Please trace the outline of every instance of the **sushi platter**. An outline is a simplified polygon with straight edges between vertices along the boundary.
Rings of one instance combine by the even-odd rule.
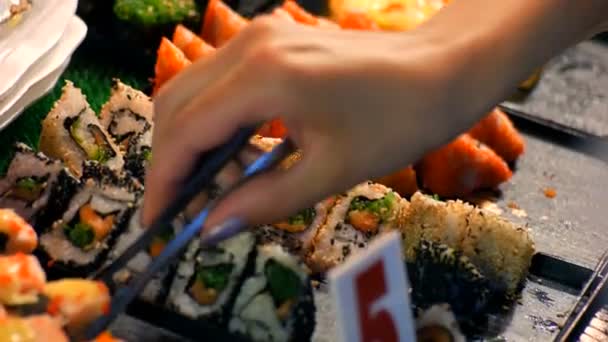
[[[409,167],[382,178],[366,181],[298,212],[288,218],[249,229],[210,247],[191,240],[178,258],[154,275],[121,317],[93,341],[183,341],[210,340],[251,341],[338,341],[337,309],[329,290],[328,272],[341,266],[387,232],[397,232],[404,252],[398,262],[405,268],[411,288],[407,289],[419,337],[445,334],[455,341],[507,341],[553,341],[565,321],[570,326],[590,324],[592,318],[579,309],[597,298],[590,295],[602,281],[608,239],[605,224],[608,149],[603,139],[563,124],[548,124],[522,108],[506,103],[496,108],[468,132]],[[54,341],[83,340],[92,325],[112,311],[111,298],[132,285],[199,215],[197,208],[211,203],[231,189],[262,157],[282,146],[289,133],[280,120],[269,121],[244,140],[244,146],[225,163],[195,199],[197,205],[179,213],[110,279],[95,278],[99,271],[111,265],[147,231],[140,221],[147,166],[151,160],[154,123],[153,96],[166,82],[197,59],[213,54],[262,9],[278,17],[326,29],[361,25],[362,21],[329,19],[309,13],[293,1],[277,1],[274,8],[242,2],[231,7],[220,0],[210,0],[206,5],[201,35],[178,23],[172,36],[160,39],[152,89],[149,94],[115,77],[100,110],[96,110],[77,79],[60,81],[61,95],[40,122],[41,135],[35,147],[15,140],[7,170],[0,177],[0,339],[11,334],[41,334]],[[0,94],[0,127],[5,127],[26,107],[55,85],[87,33],[87,26],[74,13],[77,2],[65,1],[54,18],[64,18],[64,26],[44,51],[20,68],[14,67],[12,79]],[[30,9],[22,14],[22,26],[0,27],[0,38],[10,30],[29,30],[27,23],[45,3],[33,0]],[[444,165],[447,154],[466,158],[481,156],[484,162],[469,162],[461,168]],[[287,169],[298,163],[304,151],[293,151],[278,166]],[[478,174],[475,184],[463,181],[471,171]]]

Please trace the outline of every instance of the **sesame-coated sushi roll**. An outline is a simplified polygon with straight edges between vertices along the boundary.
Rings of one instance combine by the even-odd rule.
[[[419,247],[422,240],[444,244],[467,257],[491,283],[495,289],[504,291],[508,294],[516,292],[525,279],[535,250],[533,242],[527,228],[514,224],[492,212],[477,208],[460,201],[452,201],[442,202],[417,192],[412,196],[410,204],[399,220],[399,225],[402,232],[405,257],[408,262],[413,262],[416,258],[416,251]]]
[[[276,244],[258,245],[253,273],[249,274],[240,288],[233,307],[228,328],[230,332],[243,336],[252,341],[310,341],[315,325],[315,310],[308,270],[295,256],[289,254],[280,246]]]
[[[82,174],[82,165],[85,160],[94,160],[114,170],[121,170],[124,163],[122,155],[110,136],[100,123],[80,89],[76,88],[71,81],[67,81],[62,90],[62,95],[42,123],[42,129],[39,146],[40,150],[50,157],[63,160],[67,167],[78,177]]]
[[[50,159],[42,153],[37,153],[25,144],[18,142],[15,146],[15,154],[4,178],[0,180],[0,207],[13,209],[26,220],[35,225],[39,223],[46,224],[66,209],[66,203],[79,181],[69,173],[59,160]]]
[[[341,263],[350,255],[366,247],[373,238],[380,233],[396,228],[396,220],[401,212],[407,205],[407,201],[403,200],[397,193],[380,184],[368,182],[358,185],[339,198],[329,214],[326,222],[318,231],[312,243],[313,249],[307,260],[310,267],[317,272],[324,272]]]
[[[8,256],[0,256],[0,304],[7,305],[19,305],[37,303],[39,295],[42,291],[46,281],[46,276],[37,258],[31,255],[21,253]]]
[[[180,263],[168,297],[168,305],[179,313],[192,319],[207,319],[224,326],[227,322],[228,314],[242,280],[245,271],[249,268],[255,248],[255,238],[253,234],[246,232],[220,243],[213,248],[200,250],[196,240],[189,246],[184,258]]]
[[[143,184],[145,180],[145,171],[151,159],[152,153],[152,138],[153,132],[151,128],[130,138],[129,147],[125,156],[125,170],[140,181]]]
[[[145,132],[151,130],[153,121],[153,105],[151,99],[143,93],[123,83],[117,79],[113,79],[111,94],[109,99],[103,106],[100,112],[100,117],[99,121],[104,128],[113,138],[115,143],[120,147],[123,152],[127,152],[129,149],[130,138],[134,136]]]
[[[37,235],[33,228],[22,218],[11,209],[0,209],[0,255],[5,254],[14,254],[19,252],[28,254],[33,252],[37,245]]]
[[[142,189],[138,184],[133,182],[132,178],[119,175],[108,169],[94,162],[86,162],[82,184],[70,201],[67,209],[59,220],[53,223],[40,237],[40,248],[43,252],[41,256],[48,261],[47,265],[52,270],[56,268],[68,270],[73,274],[79,273],[84,274],[91,272],[102,260],[112,246],[116,237],[126,226]]]
[[[158,236],[154,238],[150,246],[146,250],[139,253],[127,263],[126,267],[116,273],[113,280],[117,286],[124,286],[132,279],[147,269],[154,258],[160,254],[168,242],[172,240],[181,230],[183,226],[183,220],[179,217],[174,220],[173,224]],[[118,257],[128,248],[144,233],[146,228],[142,226],[140,220],[142,203],[141,199],[137,205],[137,209],[131,217],[128,225],[125,231],[118,236],[115,244],[108,256],[107,263],[111,263]],[[148,283],[142,292],[139,297],[145,301],[150,302],[160,302],[166,293],[170,284],[173,266],[156,274]]]

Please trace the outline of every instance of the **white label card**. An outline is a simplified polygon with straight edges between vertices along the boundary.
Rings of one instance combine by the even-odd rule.
[[[381,342],[416,341],[415,328],[412,315],[409,297],[409,288],[402,251],[400,235],[394,231],[377,238],[364,250],[347,259],[345,263],[332,269],[328,275],[333,300],[338,316],[339,333],[342,341],[355,342]]]

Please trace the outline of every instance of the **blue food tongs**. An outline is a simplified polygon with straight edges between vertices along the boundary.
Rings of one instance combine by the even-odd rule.
[[[101,280],[108,284],[113,283],[113,275],[124,267],[134,257],[141,251],[148,247],[154,238],[168,226],[184,209],[201,190],[207,189],[221,169],[240,152],[255,132],[255,127],[243,128],[227,143],[205,154],[196,167],[194,173],[184,185],[176,198],[161,214],[139,239],[133,243],[130,247],[113,262],[97,271],[90,278]],[[145,287],[153,276],[174,261],[194,237],[198,235],[208,216],[218,200],[213,200],[163,249],[160,255],[155,258],[146,270],[135,277],[128,285],[117,290],[112,299],[109,312],[92,323],[86,332],[86,339],[91,340],[107,329],[117,316],[125,311],[127,307]],[[293,144],[287,139],[271,151],[264,154],[247,168],[237,186],[252,177],[273,168],[293,151]],[[229,238],[247,229],[246,223],[231,218],[219,225],[205,230],[200,237],[201,246],[211,246]]]

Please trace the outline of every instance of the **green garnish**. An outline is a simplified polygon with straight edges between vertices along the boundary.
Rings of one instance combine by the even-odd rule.
[[[99,147],[88,157],[92,160],[98,161],[98,162],[103,164],[103,163],[107,162],[110,158],[109,153],[107,153],[106,149],[102,148],[103,147]]]
[[[265,274],[268,281],[268,285],[272,296],[277,304],[279,305],[287,300],[297,298],[301,290],[302,286],[300,277],[290,269],[277,262],[274,260],[270,260],[266,265],[265,270]]]
[[[196,20],[199,16],[200,12],[196,4],[196,0],[116,0],[114,7],[114,12],[119,19],[147,27],[151,26],[182,22],[188,20]]]
[[[142,150],[142,155],[145,160],[149,162],[151,160],[152,156],[152,151],[148,149],[147,149],[143,151]]]
[[[93,242],[95,236],[93,230],[89,225],[79,222],[74,225],[74,227],[70,227],[69,225],[64,225],[64,233],[73,244],[78,247],[83,249],[88,246]]]
[[[292,225],[298,225],[302,224],[307,226],[311,224],[314,219],[316,215],[315,209],[313,208],[308,208],[301,211],[288,219],[288,223]]]
[[[229,277],[234,266],[230,264],[221,264],[214,266],[204,266],[199,268],[197,274],[197,280],[203,283],[206,288],[211,288],[217,291],[222,291],[226,287],[228,283]]]
[[[0,232],[0,252],[4,252],[6,250],[6,246],[8,243],[9,239],[9,235],[3,232]]]
[[[83,142],[83,138],[79,136],[78,135],[77,131],[80,126],[80,118],[78,118],[71,124],[70,129],[70,134],[74,140],[78,145],[82,146]]]
[[[41,185],[37,181],[31,177],[26,177],[21,179],[16,182],[16,186],[20,188],[25,190],[32,191],[36,190],[37,186]]]
[[[157,237],[159,239],[163,241],[167,242],[173,239],[174,235],[174,231],[173,231],[172,227],[168,227],[168,228],[163,230]]]
[[[349,209],[349,211],[369,211],[377,215],[384,220],[389,218],[390,214],[395,202],[396,198],[394,192],[391,191],[381,198],[375,200],[371,200],[361,196],[354,198],[351,202]]]

